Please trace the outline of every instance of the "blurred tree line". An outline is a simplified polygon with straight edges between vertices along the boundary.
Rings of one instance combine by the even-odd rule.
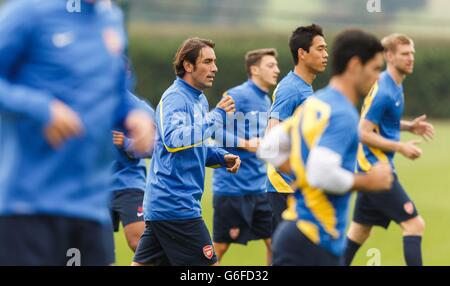
[[[380,2],[381,13],[369,13],[367,10],[367,5],[369,0],[348,0],[344,1],[326,0],[321,0],[325,3],[326,10],[316,16],[314,20],[318,22],[348,23],[349,21],[356,25],[370,25],[389,24],[393,22],[399,12],[406,11],[418,10],[422,8],[425,8],[429,0],[379,0]]]
[[[191,0],[187,1],[177,0],[133,0],[130,8],[130,12],[134,20],[147,20],[155,22],[161,21],[164,22],[181,22],[202,23],[232,25],[238,25],[244,23],[250,23],[259,19],[261,8],[265,6],[267,0]],[[128,2],[131,0],[116,0],[122,2]]]
[[[137,94],[148,99],[155,107],[158,103],[161,95],[175,79],[172,63],[177,48],[186,37],[198,35],[207,38],[213,39],[216,43],[217,64],[219,69],[213,87],[205,92],[209,100],[211,106],[215,105],[226,90],[243,82],[247,79],[244,66],[244,55],[246,51],[259,48],[274,47],[279,51],[279,64],[281,71],[280,79],[293,68],[292,58],[287,44],[289,35],[252,32],[243,32],[239,33],[218,31],[192,31],[176,32],[154,31],[144,35],[137,33],[131,33],[130,52],[137,78]],[[404,83],[405,88],[406,114],[412,116],[424,113],[436,118],[450,118],[450,86],[448,78],[450,71],[450,41],[435,41],[416,39],[416,60],[414,74],[408,77]],[[316,90],[325,86],[329,78],[330,66],[325,73],[318,76],[313,85]],[[331,45],[333,39],[332,35],[326,35],[328,44]]]
[[[232,26],[243,24],[254,24],[265,20],[261,18],[266,17],[271,13],[264,13],[269,9],[268,0],[150,0],[115,0],[128,8],[131,16],[133,20],[145,20],[153,22],[183,22],[217,24]],[[347,24],[350,22],[356,24],[385,24],[394,21],[395,17],[399,12],[407,10],[417,10],[426,7],[427,3],[433,0],[381,0],[382,13],[373,14],[375,17],[368,17],[368,13],[366,7],[368,0],[347,0],[343,1],[327,0],[316,0],[322,7],[321,11],[316,15],[311,15],[313,21],[324,22],[329,22]],[[300,12],[303,5],[308,2],[301,1],[301,5],[291,5],[286,12]],[[283,0],[276,0],[282,5]]]

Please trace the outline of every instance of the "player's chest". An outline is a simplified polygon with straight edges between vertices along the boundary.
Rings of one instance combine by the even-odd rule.
[[[188,121],[191,123],[202,122],[205,118],[209,110],[209,106],[201,100],[196,101],[195,99],[193,102],[187,102],[187,112],[186,116]]]
[[[37,34],[33,39],[33,48],[29,55],[31,63],[37,63],[41,66],[49,68],[58,68],[60,72],[79,72],[83,70],[90,70],[93,66],[106,68],[121,58],[125,45],[125,40],[122,31],[119,26],[107,22],[93,17],[82,20],[78,18],[66,15],[44,20]]]
[[[404,109],[404,94],[399,92],[392,99],[392,103],[389,108],[387,114],[388,118],[399,122],[403,115]]]

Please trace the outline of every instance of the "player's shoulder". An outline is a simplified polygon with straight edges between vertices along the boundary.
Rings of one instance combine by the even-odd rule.
[[[253,90],[248,82],[245,82],[241,84],[232,88],[231,88],[224,93],[224,95],[228,95],[232,97],[235,102],[236,108],[239,109],[243,108],[251,103],[255,98],[254,94],[254,90]]]
[[[292,72],[289,72],[278,84],[274,92],[278,98],[284,97],[288,97],[293,95],[296,93],[296,89],[292,75]]]
[[[366,95],[366,100],[372,101],[374,102],[378,102],[378,104],[389,104],[391,100],[394,93],[393,94],[392,88],[386,80],[385,78],[380,78],[374,85],[367,96]]]
[[[384,71],[380,76],[379,80],[375,83],[373,90],[376,96],[385,97],[391,97],[394,93],[395,95],[397,87],[394,81],[387,71]]]
[[[355,107],[346,97],[336,90],[328,86],[316,92],[314,96],[308,99],[307,101],[317,101],[321,102],[323,106],[328,106],[330,113],[330,117],[337,118],[332,120],[344,120],[351,124],[357,124],[359,120],[359,115]]]
[[[57,8],[60,1],[51,0],[47,1],[43,0],[7,0],[1,7],[0,18],[11,15],[16,15],[16,17],[22,17],[20,16],[27,17],[34,16],[46,11],[50,11],[53,9]],[[31,21],[35,19],[33,19],[26,19]]]
[[[311,85],[309,85],[305,82],[297,75],[291,70],[280,82],[277,86],[275,90],[276,98],[284,99],[292,97],[300,98],[309,96],[313,94],[313,90]]]
[[[249,87],[247,82],[246,82],[231,88],[227,90],[224,94],[231,96],[234,100],[239,99],[241,99],[247,94],[251,91],[250,87]]]
[[[118,23],[122,23],[124,19],[124,16],[122,10],[118,7],[116,3],[112,1],[101,1],[96,5],[99,5],[98,9],[100,14],[101,13],[109,20]]]
[[[166,102],[174,102],[172,103],[179,102],[183,102],[188,98],[184,95],[187,93],[185,89],[176,81],[163,93],[161,97],[161,101]]]
[[[129,91],[127,91],[127,94],[131,101],[132,101],[137,105],[150,112],[150,113],[154,113],[154,109],[152,105],[144,99],[133,93]]]

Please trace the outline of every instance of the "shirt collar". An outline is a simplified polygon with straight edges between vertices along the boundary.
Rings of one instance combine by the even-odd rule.
[[[301,81],[306,85],[308,86],[312,86],[312,85],[308,83],[302,78],[297,74],[296,74],[294,70],[291,70],[290,72],[293,76],[297,78]]]
[[[184,88],[189,91],[190,94],[194,95],[199,96],[204,93],[202,91],[197,89],[186,82],[186,81],[179,77],[178,76],[174,82],[180,85]]]
[[[269,93],[263,90],[255,84],[253,80],[249,79],[248,78],[247,84],[259,95],[264,96],[268,94]]]

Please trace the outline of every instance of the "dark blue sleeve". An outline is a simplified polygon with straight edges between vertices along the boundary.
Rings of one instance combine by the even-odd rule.
[[[220,166],[225,167],[225,161],[224,156],[229,153],[225,150],[214,146],[213,145],[209,145],[208,147],[207,145],[207,150],[206,167],[215,168],[222,167]]]
[[[191,111],[187,108],[187,103],[183,100],[181,100],[179,95],[172,93],[162,98],[158,107],[160,118],[156,118],[161,128],[161,134],[166,150],[172,153],[195,147],[200,144],[204,144],[205,141],[210,138],[215,131],[223,126],[223,121],[225,120],[226,114],[224,110],[217,108],[214,109],[208,113],[202,118],[192,121],[190,118]]]
[[[31,43],[35,33],[34,28],[37,22],[33,13],[34,9],[30,5],[30,1],[17,0],[10,1],[3,5],[0,12],[0,112],[6,112],[29,117],[39,122],[44,125],[50,120],[50,103],[53,97],[48,91],[42,90],[37,90],[26,86],[14,84],[9,81],[13,69],[20,69],[20,61],[24,59],[27,49],[32,49]]]

